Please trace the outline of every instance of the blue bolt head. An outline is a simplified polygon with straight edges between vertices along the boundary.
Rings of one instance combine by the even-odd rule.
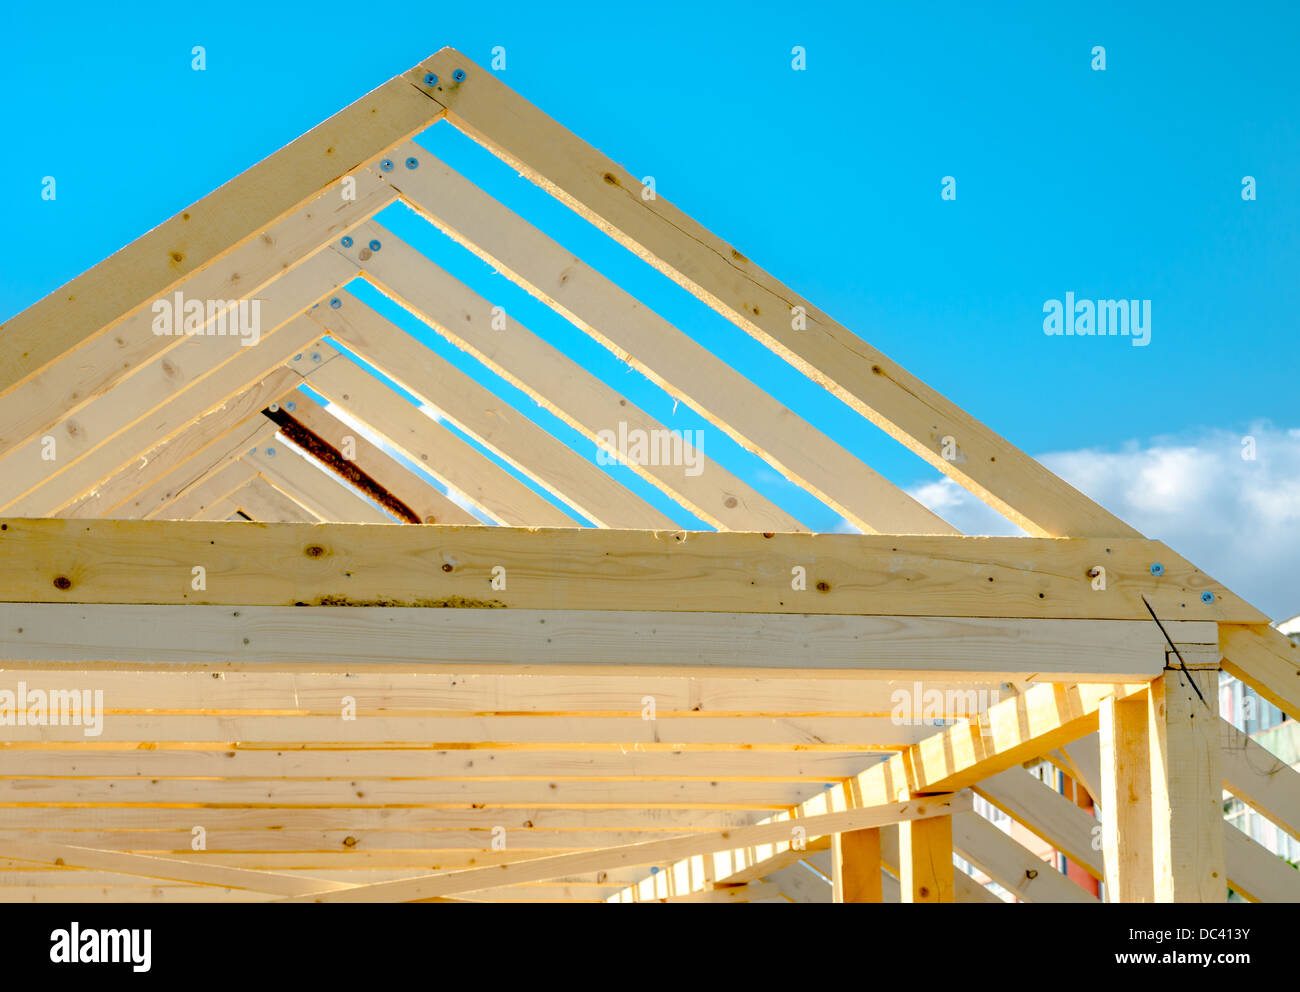
[[[296,409],[296,404],[291,401],[286,403],[285,407],[287,411],[292,412]]]
[[[394,164],[391,159],[383,159],[380,164],[381,171],[389,172],[393,170]]]
[[[273,456],[277,453],[273,447],[268,447],[266,450],[266,456]]]
[[[1207,590],[1201,594],[1201,601],[1208,605],[1214,603],[1216,598],[1213,592]]]
[[[405,161],[405,167],[412,170],[418,168],[418,159],[414,157],[408,157]]]
[[[649,872],[653,875],[657,874],[660,870],[658,866],[652,866]]]
[[[331,299],[329,303],[330,307],[334,309],[337,309],[341,307],[341,299],[336,297]]]
[[[438,83],[438,76],[433,73],[427,73],[424,78],[425,85],[430,86],[436,86]]]
[[[373,252],[380,250],[381,246],[380,241],[376,239],[372,239],[369,243],[369,249]]]
[[[317,352],[311,354],[311,362],[317,363],[321,362],[322,358],[321,354]]]
[[[303,357],[302,353],[297,353],[294,358],[294,361],[300,361]]]
[[[458,82],[462,82],[466,79],[466,74],[464,70],[459,68],[454,70],[452,74],[454,81]]]
[[[354,243],[352,236],[344,236],[341,240],[341,245],[345,248],[350,248]]]
[[[1154,576],[1159,576],[1163,574],[1164,570],[1163,565],[1158,562],[1153,562],[1150,567],[1150,573]]]

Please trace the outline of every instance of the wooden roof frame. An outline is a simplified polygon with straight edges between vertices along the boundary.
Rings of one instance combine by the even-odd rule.
[[[1293,834],[1300,831],[1300,777],[1284,765],[1261,777],[1259,747],[1217,720],[1217,672],[1224,669],[1300,720],[1300,656],[1263,614],[1160,543],[1150,541],[868,345],[521,97],[454,49],[442,49],[0,326],[0,660],[10,675],[53,695],[70,676],[95,678],[123,696],[98,746],[59,726],[1,726],[0,897],[213,900],[1000,901],[987,886],[951,864],[954,851],[1019,900],[1096,901],[972,811],[972,790],[1105,882],[1109,900],[1222,901],[1228,884],[1251,900],[1300,900],[1300,887],[1257,844],[1222,821],[1220,784]],[[527,419],[498,417],[493,395],[342,288],[360,277],[591,441],[614,415],[654,430],[658,423],[514,320],[509,350],[485,331],[486,302],[372,219],[401,201],[865,533],[819,535],[716,463],[698,478],[667,465],[630,467],[714,531],[691,533]],[[414,135],[445,119],[1030,534],[1025,538],[968,538],[579,259],[414,144]],[[176,291],[217,302],[257,294],[268,325],[257,340],[150,333],[150,303]],[[969,723],[927,728],[921,712],[886,720],[889,686],[914,680],[945,687],[1001,686],[1005,696]],[[1090,817],[1015,766],[1043,759],[1058,763],[1107,811],[1097,852]],[[223,843],[187,852],[180,804],[201,806]],[[456,431],[421,415],[352,360],[355,355],[440,412]],[[324,696],[348,688],[367,719],[343,728]],[[446,495],[351,426],[358,423],[449,490]],[[252,800],[268,780],[279,781],[271,806]],[[532,488],[479,452],[477,444],[533,482]],[[328,399],[348,423],[323,410],[304,389]],[[497,829],[523,839],[499,848]]]

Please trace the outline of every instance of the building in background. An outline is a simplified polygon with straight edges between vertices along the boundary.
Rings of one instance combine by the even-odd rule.
[[[1222,716],[1272,754],[1292,767],[1300,770],[1300,722],[1291,719],[1274,705],[1258,696],[1252,689],[1225,672],[1220,678],[1220,710]],[[1236,798],[1228,797],[1225,802],[1226,818],[1270,851],[1294,864],[1300,864],[1300,841]],[[1275,628],[1300,644],[1300,614],[1288,620],[1275,623]]]

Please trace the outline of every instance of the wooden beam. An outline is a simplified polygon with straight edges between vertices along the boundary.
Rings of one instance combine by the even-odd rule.
[[[494,835],[491,828],[423,831],[355,828],[319,829],[294,825],[302,815],[312,816],[318,809],[261,811],[281,818],[281,829],[222,829],[209,848],[229,854],[299,854],[305,871],[317,856],[341,870],[347,870],[346,856],[361,855],[357,863],[372,868],[381,863],[407,877],[446,853],[491,853]],[[39,838],[50,843],[64,843],[163,856],[192,854],[193,827],[177,827],[170,819],[150,830],[61,829],[65,813],[38,807],[27,809],[28,814],[42,814],[46,825],[27,828],[0,828],[0,837],[7,839]],[[665,835],[665,830],[628,829],[619,831],[581,830],[545,830],[511,828],[504,835],[510,852],[532,851],[541,854],[626,844]],[[372,819],[384,810],[350,809],[345,812],[363,814]],[[427,818],[440,811],[424,808],[411,811]],[[753,818],[750,812],[725,812],[739,819]],[[654,809],[666,821],[676,810]],[[667,833],[691,832],[689,828],[667,827]],[[642,869],[628,869],[623,874],[643,875]],[[150,807],[135,807],[137,813],[148,814]],[[84,816],[91,808],[81,806],[77,811]],[[256,808],[244,808],[245,813],[257,812]]]
[[[1152,683],[1150,691],[1149,726],[1155,896],[1157,902],[1226,902],[1227,874],[1224,859],[1222,776],[1219,760],[1218,669],[1209,671],[1167,671],[1164,677]]]
[[[1063,746],[1059,749],[1071,768],[1069,773],[1088,792],[1097,806],[1102,806],[1101,770],[1099,746],[1099,734],[1091,734]]]
[[[912,792],[938,792],[980,784],[984,788],[989,776],[1022,764],[1054,746],[1096,730],[1100,702],[1110,694],[1124,698],[1143,689],[1141,684],[1114,686],[1083,684],[1075,686],[1039,686],[989,708],[984,727],[957,726],[925,739],[906,753],[860,775],[853,790],[865,797],[905,782]]]
[[[113,873],[246,889],[256,892],[289,896],[322,890],[346,889],[348,884],[307,877],[300,877],[214,865],[194,864],[186,861],[42,842],[25,840],[0,840],[0,857],[102,870]]]
[[[955,529],[853,455],[639,301],[419,147],[407,143],[404,154],[418,157],[422,167],[399,177],[386,176],[410,206],[444,232],[561,315],[677,399],[697,410],[720,430],[867,532],[957,533]],[[386,282],[393,279],[387,258],[371,258],[366,267]],[[438,322],[444,333],[460,336],[463,330],[453,317],[445,316]],[[432,312],[448,314],[446,305],[432,304]]]
[[[447,486],[463,494],[468,501],[490,518],[506,525],[559,527],[576,526],[574,520],[434,419],[427,416],[358,365],[329,348],[323,353],[333,360],[312,375],[311,388],[342,409]]]
[[[1098,903],[1097,899],[1046,861],[1037,856],[978,813],[972,812],[953,817],[953,848],[960,856],[977,867],[1019,899],[1031,903]]]
[[[151,305],[134,312],[115,326],[113,332],[92,338],[15,389],[0,397],[0,452],[11,450],[52,428],[66,417],[75,415],[107,391],[127,382],[137,385],[135,376],[191,339],[186,335],[158,335],[151,328],[156,316]],[[396,193],[374,173],[363,169],[355,175],[357,198],[344,200],[336,187],[327,190],[258,236],[247,241],[214,264],[181,281],[164,298],[171,302],[173,292],[180,292],[186,301],[199,301],[213,306],[212,318],[228,304],[266,297],[268,285],[313,257],[322,247],[395,199]]]
[[[726,885],[711,889],[679,896],[669,896],[652,901],[662,903],[743,903],[772,898],[780,895],[779,887],[758,882],[733,885]]]
[[[228,410],[231,403],[237,396],[246,400],[257,393],[248,387],[270,380],[277,392],[285,383],[275,380],[275,364],[310,344],[319,327],[300,316],[277,331],[272,337],[249,349],[192,387],[181,392],[174,400],[90,452],[69,469],[53,476],[10,506],[8,512],[34,514],[58,511],[72,504],[148,451],[177,437],[198,420],[227,406],[226,418],[233,412],[237,418],[246,415],[242,409]]]
[[[1221,741],[1220,760],[1224,785],[1228,790],[1293,836],[1300,837],[1300,772],[1222,719],[1219,728]]]
[[[334,116],[0,326],[0,395],[28,379],[57,358],[109,329],[185,279],[227,255],[266,228],[333,186],[339,179],[436,122],[443,112],[416,86],[430,70],[428,60],[379,87]]]
[[[484,869],[472,869],[440,876],[428,876],[316,894],[314,901],[403,901],[458,894],[497,885],[549,880],[563,874],[624,865],[646,864],[653,865],[721,850],[791,840],[793,820],[735,829],[714,835],[693,835],[633,845],[525,861]],[[887,823],[908,822],[924,818],[940,817],[971,808],[968,793],[913,802],[904,802],[801,819],[797,824],[810,836],[822,836],[847,829],[862,829]]]
[[[669,751],[686,747],[846,751],[893,751],[912,744],[923,735],[923,728],[894,726],[887,718],[823,717],[779,721],[749,717],[701,718],[665,717],[654,721],[633,717],[553,717],[541,716],[364,718],[356,720],[307,716],[140,715],[105,718],[96,740],[103,743],[234,742],[274,744],[373,745],[404,743],[437,748],[471,745],[595,748],[624,745]],[[84,742],[90,735],[83,724],[64,726],[18,726],[7,729],[6,739],[13,742]]]
[[[422,517],[390,492],[381,484],[358,467],[352,459],[311,430],[293,415],[288,408],[297,409],[297,401],[289,400],[284,407],[275,403],[263,411],[264,416],[279,429],[280,437],[292,448],[303,453],[311,464],[319,467],[334,481],[342,483],[376,505],[387,514],[401,522],[414,523],[425,522]],[[303,402],[311,402],[304,394]]]
[[[901,822],[899,826],[899,850],[900,886],[903,903],[950,903],[954,901],[953,833],[951,814]],[[917,802],[932,802],[942,797],[933,796],[928,798],[916,798]]]
[[[157,515],[161,519],[189,520],[210,506],[222,501],[242,487],[258,474],[257,468],[240,460],[234,460],[189,488],[180,497],[161,509]],[[269,440],[275,434],[273,430],[264,433],[258,440]]]
[[[788,901],[796,903],[832,903],[833,888],[826,878],[801,860],[778,870],[767,876],[765,880],[776,887]],[[877,869],[877,879],[881,878],[881,871]]]
[[[1300,904],[1300,873],[1284,859],[1269,851],[1232,824],[1225,823],[1223,832],[1225,857],[1229,868],[1229,880],[1233,890],[1253,902]]]
[[[250,519],[243,516],[236,505],[232,502],[230,497],[226,497],[205,508],[195,515],[194,519],[205,521],[229,521]]]
[[[243,456],[241,462],[257,470],[259,474],[307,508],[319,519],[335,522],[382,523],[397,523],[393,517],[344,484],[335,476],[319,468],[290,444],[281,443],[262,447]]]
[[[153,887],[88,886],[35,889],[28,886],[0,888],[0,903],[118,903],[125,904],[148,903],[240,903],[269,901],[274,897],[264,894],[251,893],[247,890],[213,886],[161,884]]]
[[[338,249],[363,267],[368,280],[401,306],[535,400],[548,411],[601,447],[600,431],[617,431],[620,422],[654,437],[667,428],[517,321],[494,313],[493,305],[379,225],[371,222],[365,229],[386,247],[363,261],[352,249]],[[796,519],[714,461],[702,455],[698,475],[686,471],[688,466],[628,464],[628,468],[659,488],[711,525],[723,529],[770,531],[807,531]],[[681,340],[677,358],[711,383],[712,397],[723,393],[732,379],[740,379],[755,396],[742,406],[748,410],[759,396],[771,406],[775,402],[688,338],[673,330]],[[802,423],[782,407],[779,431],[796,431]],[[628,297],[633,306],[624,318],[635,322],[646,309]],[[566,284],[576,273],[568,271],[556,277]],[[492,329],[496,319],[506,320],[505,330]],[[746,448],[754,445],[741,437]],[[705,414],[717,424],[716,415]]]
[[[77,521],[21,519],[0,522],[0,600],[36,602],[193,602],[287,605],[336,596],[355,603],[379,599],[396,604],[455,596],[497,600],[515,608],[680,610],[859,615],[1121,619],[1140,621],[1159,639],[1141,595],[1175,623],[1254,611],[1227,593],[1207,605],[1189,594],[1206,579],[1156,542],[1045,541],[1017,538],[775,534],[437,527],[289,526],[260,530],[171,521]],[[199,597],[176,583],[177,569],[188,575],[199,551],[224,578]],[[1088,563],[1103,557],[1110,561],[1112,594],[1095,594],[1087,581]],[[958,624],[935,632],[945,637],[975,636],[977,625]],[[506,589],[491,589],[494,566],[507,569]],[[1165,560],[1167,579],[1153,579],[1146,563]],[[278,561],[273,572],[261,566],[268,557]],[[1069,667],[1044,660],[1044,670]]]
[[[1065,797],[1056,792],[1023,768],[1013,767],[981,781],[975,791],[1097,878],[1105,879],[1105,867],[1103,851],[1104,839],[1101,835],[1102,824]]]
[[[318,308],[312,316],[335,341],[344,345],[425,404],[432,406],[457,428],[598,526],[637,529],[672,529],[676,523],[620,484],[612,475],[561,442],[525,416],[349,293],[339,292],[340,308]]]
[[[126,388],[110,390],[49,431],[55,441],[54,458],[46,460],[43,441],[37,438],[0,457],[0,508],[13,507],[15,513],[36,514],[42,507],[61,508],[141,452],[180,433],[197,418],[266,375],[290,355],[321,335],[311,321],[294,319],[321,298],[353,278],[357,269],[333,253],[325,251],[275,282],[267,289],[257,337],[194,335],[138,372]]]
[[[135,519],[147,518],[214,468],[230,461],[265,439],[261,408],[295,389],[303,381],[295,371],[280,367],[231,398],[225,404],[202,415],[179,434],[158,443],[84,495],[60,509],[56,515],[69,518],[109,517]]]
[[[806,816],[888,802],[902,791],[940,793],[977,784],[985,797],[998,804],[1000,797],[989,791],[991,776],[1010,769],[1034,781],[1016,766],[1042,752],[1095,730],[1098,710],[1104,698],[1113,695],[1123,698],[1145,690],[1144,684],[1117,687],[1082,685],[1069,688],[1040,685],[992,706],[980,727],[955,726],[928,737],[900,754],[874,765],[847,782],[807,800],[798,807],[796,814]],[[1002,901],[961,871],[954,873],[954,898],[958,901]],[[882,857],[887,865],[898,865],[899,855],[891,851],[888,830],[882,837]],[[1077,848],[1091,848],[1091,834],[1085,825]],[[1094,874],[1101,874],[1099,859],[1092,857]],[[1071,815],[1086,816],[1070,803]]]
[[[978,792],[1082,867],[1095,878],[1104,878],[1105,872],[1099,853],[1093,852],[1088,840],[1101,825],[1096,819],[1025,771],[1018,771],[1019,777],[1007,773],[981,783]],[[1228,878],[1233,890],[1256,901],[1300,902],[1300,872],[1294,872],[1283,862],[1229,823],[1222,823]]]
[[[437,807],[480,805],[491,807],[546,805],[575,808],[621,806],[770,811],[790,808],[820,788],[818,783],[766,783],[701,780],[667,781],[637,781],[475,779],[351,780],[224,779],[204,781],[184,779],[145,779],[111,780],[33,777],[22,779],[0,779],[0,802],[44,806],[56,820],[60,806],[117,803],[150,806],[174,804],[272,807],[284,810],[328,806],[340,808]],[[117,716],[110,723],[126,730],[106,728],[105,737],[130,736],[128,720]],[[442,726],[412,720],[411,733],[442,732]],[[284,739],[292,740],[292,720],[285,717]],[[581,723],[573,720],[563,722],[577,727],[569,733],[581,737]],[[258,733],[244,740],[257,742],[276,734]],[[232,729],[241,728],[241,721],[231,720]]]
[[[1225,623],[1220,626],[1220,643],[1223,668],[1246,684],[1293,719],[1300,720],[1300,646],[1275,629],[1263,624],[1244,626]]]
[[[371,443],[360,431],[329,412],[300,390],[288,401],[294,405],[288,415],[354,465],[363,473],[412,510],[419,523],[478,525],[480,521],[415,473],[403,466],[379,447]],[[277,418],[277,424],[282,423],[282,418]]]
[[[418,600],[410,607],[364,605],[358,599],[350,609],[296,607],[0,604],[0,658],[17,661],[188,663],[332,664],[348,666],[403,663],[463,669],[467,666],[546,666],[547,673],[670,675],[746,673],[770,677],[818,672],[837,677],[893,678],[925,672],[943,677],[975,675],[999,681],[1033,672],[1044,680],[1112,677],[1098,670],[1139,669],[1149,627],[1122,621],[955,621],[936,618],[820,617],[798,614],[743,614],[573,610],[491,609],[499,601],[485,588],[477,610],[462,601]],[[228,581],[216,552],[195,556],[173,579],[184,595],[213,595]],[[1042,721],[1088,718],[1073,709],[1079,693],[1090,700],[1096,690],[1039,687],[1047,691],[1033,717]],[[955,689],[941,699],[944,718],[973,719],[998,698],[997,692]],[[932,721],[916,716],[912,702],[891,708],[891,718],[905,730],[933,733]],[[967,635],[966,650],[957,656],[946,646],[954,629]],[[206,568],[205,591],[192,589],[195,566]],[[930,767],[938,774],[945,756],[937,752]],[[968,735],[979,744],[978,727],[958,727]],[[1017,730],[1008,724],[999,733],[1010,740]],[[958,754],[975,759],[969,742]],[[1071,666],[1069,672],[1049,672],[1056,664]],[[262,532],[266,528],[224,528]]]
[[[231,495],[229,499],[239,510],[253,520],[261,522],[313,522],[319,519],[315,514],[264,478],[259,475]]]
[[[1102,825],[1103,854],[1108,897],[1111,902],[1153,902],[1155,897],[1155,864],[1152,774],[1148,711],[1151,700],[1144,694],[1122,700],[1108,698],[1102,702],[1099,724],[1100,756],[1100,804],[1105,810]]]
[[[668,428],[560,351],[504,313],[498,315],[505,323],[505,331],[493,329],[492,305],[378,225],[370,226],[386,248],[368,259],[364,273],[372,285],[458,347],[462,349],[576,431],[602,447],[601,430],[617,431],[618,424],[647,432],[647,437],[663,437]],[[755,489],[701,452],[699,475],[687,471],[691,466],[627,464],[629,468],[713,527],[725,530],[807,532],[806,527]],[[709,362],[721,364],[710,355]]]
[[[872,758],[857,751],[696,750],[683,747],[677,750],[622,752],[615,746],[566,750],[560,744],[547,749],[471,747],[469,741],[448,749],[406,747],[338,749],[302,746],[286,753],[256,746],[256,742],[241,742],[236,746],[186,742],[139,752],[86,740],[80,747],[0,749],[0,778],[59,778],[165,779],[169,778],[318,779],[515,780],[603,780],[634,781],[641,778],[690,782],[803,783],[819,788],[855,773]],[[363,720],[374,712],[357,707]],[[336,695],[334,711],[338,714],[341,695]],[[3,686],[12,690],[13,682],[6,678]],[[116,698],[105,688],[105,700]]]
[[[753,812],[694,808],[666,809],[590,807],[497,807],[476,809],[463,806],[456,808],[395,808],[357,807],[342,809],[323,807],[278,808],[254,807],[202,809],[202,824],[212,831],[252,830],[276,833],[291,828],[341,830],[359,840],[358,844],[321,852],[320,865],[337,856],[351,864],[383,861],[365,847],[365,838],[375,831],[405,831],[431,834],[441,830],[470,830],[489,835],[494,827],[503,826],[509,837],[525,838],[531,828],[576,834],[569,848],[583,846],[583,835],[596,832],[614,837],[621,832],[636,831],[655,838],[695,831],[710,833],[751,825]],[[56,827],[69,830],[193,830],[196,810],[154,806],[116,807],[67,807],[57,811],[57,825],[50,809],[39,807],[0,807],[0,828],[46,830]],[[291,851],[278,861],[284,866],[303,860],[297,852]],[[410,864],[409,855],[400,853],[395,864]],[[461,867],[472,862],[463,858],[453,862]],[[508,850],[504,856],[512,860],[518,856]],[[597,846],[610,847],[608,839]],[[439,864],[438,858],[422,864]],[[268,841],[267,851],[276,850]],[[518,846],[527,850],[526,840]]]
[[[642,184],[626,170],[542,113],[489,72],[472,65],[463,54],[447,48],[432,58],[439,83],[423,90],[447,109],[449,122],[722,314],[941,471],[956,480],[1035,536],[1137,536],[1136,532],[858,338],[660,196],[642,197]],[[964,458],[947,460],[942,455],[944,437],[952,437]],[[468,65],[467,78],[453,83],[449,72]]]
[[[359,712],[382,711],[389,715],[552,713],[568,711],[592,714],[641,716],[651,695],[658,715],[710,714],[714,715],[895,717],[912,721],[923,720],[924,700],[916,697],[913,683],[851,676],[846,678],[780,678],[690,677],[650,677],[634,672],[599,677],[530,672],[527,677],[466,672],[438,673],[419,663],[394,672],[390,666],[348,664],[333,672],[317,661],[310,671],[279,671],[264,665],[238,670],[232,665],[204,666],[185,671],[169,665],[113,664],[100,660],[89,666],[67,667],[36,663],[5,663],[0,683],[22,680],[30,689],[55,690],[67,687],[69,679],[87,676],[113,700],[113,709],[122,712],[169,710],[282,711],[319,715],[336,714],[342,695],[354,697]],[[986,687],[980,682],[926,682],[944,694]]]
[[[881,882],[881,837],[879,828],[837,833],[832,837],[833,883],[833,903],[879,903],[883,901]]]

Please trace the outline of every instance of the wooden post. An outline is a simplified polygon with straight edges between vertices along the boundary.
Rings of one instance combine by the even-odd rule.
[[[1111,697],[1104,700],[1099,710],[1102,841],[1107,899],[1111,902],[1153,902],[1155,897],[1152,807],[1152,777],[1149,741],[1149,694],[1144,694],[1120,700]]]
[[[942,816],[899,823],[899,856],[900,884],[902,901],[911,903],[934,902],[950,903],[954,901],[954,867],[952,859],[952,829],[951,816]],[[922,807],[928,800],[942,797],[913,797]]]
[[[835,833],[832,838],[833,880],[833,901],[837,903],[879,903],[883,901],[881,867],[881,828]]]
[[[1154,897],[1157,902],[1226,902],[1227,884],[1224,849],[1223,794],[1219,752],[1218,669],[1201,666],[1189,672],[1168,668],[1163,678],[1152,682],[1149,707]],[[1178,665],[1178,660],[1171,655],[1169,664]]]

